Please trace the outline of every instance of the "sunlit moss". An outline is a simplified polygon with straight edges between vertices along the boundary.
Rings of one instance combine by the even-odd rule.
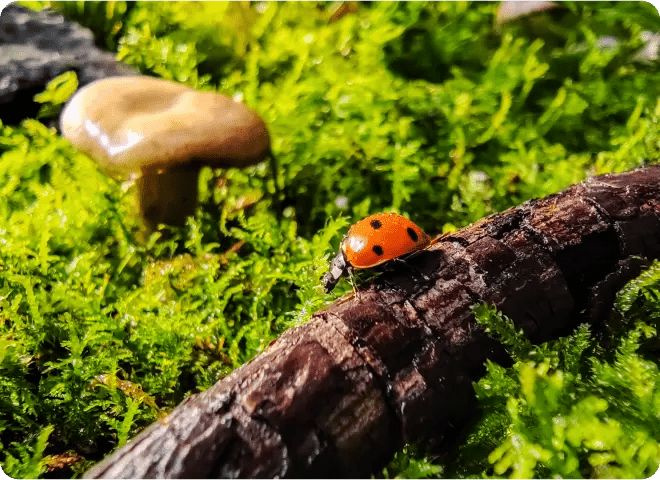
[[[617,348],[614,352],[605,351],[584,324],[568,337],[536,346],[530,345],[520,333],[515,332],[512,322],[493,309],[482,306],[476,310],[477,319],[504,344],[516,361],[510,369],[488,362],[488,374],[474,385],[483,411],[482,418],[468,435],[451,467],[458,476],[490,475],[520,478],[560,476],[567,477],[643,478],[655,473],[660,462],[660,442],[658,438],[660,381],[657,359],[646,355],[640,347],[648,339],[657,339],[658,315],[648,316],[642,314],[650,309],[657,311],[660,294],[660,262],[656,262],[652,267],[619,294],[618,307],[626,317],[629,330],[620,338],[612,339]]]
[[[75,476],[192,393],[203,390],[264,349],[283,329],[303,322],[332,299],[321,291],[318,279],[350,220],[381,210],[401,210],[431,233],[455,228],[525,200],[554,192],[591,174],[623,170],[658,160],[659,73],[656,65],[632,60],[644,30],[660,31],[654,8],[642,3],[570,4],[546,37],[515,25],[499,30],[493,26],[495,3],[365,3],[337,20],[334,4],[292,3],[63,2],[50,5],[93,29],[98,42],[143,72],[236,96],[260,112],[268,123],[284,189],[283,212],[273,208],[274,185],[267,165],[227,172],[204,169],[200,177],[200,209],[184,228],[158,232],[149,239],[141,238],[132,190],[99,173],[93,162],[39,122],[30,119],[19,126],[0,126],[0,464],[13,476],[38,476],[59,462],[73,467],[59,474]],[[489,364],[489,374],[477,384],[483,411],[481,423],[466,441],[458,464],[442,469],[408,451],[399,453],[387,475],[476,475],[493,465],[504,473],[607,475],[642,474],[658,431],[648,429],[648,384],[658,376],[654,364],[635,352],[637,325],[658,314],[657,292],[642,299],[627,292],[630,322],[621,328],[631,350],[619,359],[590,365],[594,342],[586,329],[563,341],[574,356],[560,355],[556,346],[518,348],[519,363],[511,369]],[[637,446],[628,453],[593,446],[591,433],[558,441],[554,429],[543,434],[534,427],[560,415],[566,423],[581,416],[594,422],[577,433],[622,428],[609,436]],[[39,96],[52,116],[75,80],[70,74]],[[506,446],[512,437],[531,452],[524,463]],[[618,36],[619,47],[603,50],[596,40],[605,33]],[[641,405],[632,409],[616,401],[625,391]],[[555,460],[578,449],[577,462],[561,466]],[[514,391],[508,410],[499,399],[504,391]],[[510,332],[506,345],[515,346],[518,333]],[[631,423],[632,412],[647,412]],[[350,288],[341,282],[335,296]],[[590,370],[588,379],[575,373]],[[531,400],[527,393],[543,390]]]

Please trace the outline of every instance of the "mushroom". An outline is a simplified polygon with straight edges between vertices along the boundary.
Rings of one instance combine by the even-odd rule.
[[[505,1],[501,2],[497,10],[495,22],[498,26],[525,16],[554,9],[559,7],[558,3],[551,1]]]
[[[89,84],[77,92],[66,105],[60,118],[60,131],[72,144],[92,157],[105,172],[116,177],[136,180],[141,214],[148,228],[153,229],[157,224],[181,225],[196,209],[198,192],[198,173],[203,164],[215,167],[244,167],[260,162],[270,154],[270,141],[267,129],[262,119],[245,105],[225,96],[212,92],[200,92],[175,82],[144,76],[124,76],[102,79]]]

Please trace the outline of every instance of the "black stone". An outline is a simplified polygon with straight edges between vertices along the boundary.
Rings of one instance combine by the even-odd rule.
[[[0,14],[0,120],[6,124],[18,123],[23,119],[35,116],[40,106],[33,101],[33,96],[43,90],[48,82],[58,75],[70,70],[76,71],[80,87],[95,80],[111,76],[137,74],[133,69],[115,60],[112,53],[102,51],[95,46],[92,32],[88,29],[66,20],[59,14],[46,10],[38,12],[14,5],[7,5]]]

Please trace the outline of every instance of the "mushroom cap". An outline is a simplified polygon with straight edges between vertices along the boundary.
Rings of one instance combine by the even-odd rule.
[[[549,10],[559,7],[558,3],[551,1],[512,1],[502,1],[497,9],[495,24],[500,25],[524,16]]]
[[[223,95],[212,92],[201,92],[175,82],[144,76],[122,76],[102,79],[91,83],[79,90],[68,102],[60,117],[60,127],[63,135],[77,147],[94,158],[103,170],[113,175],[126,176],[143,171],[163,170],[191,163],[219,166],[243,167],[263,160],[270,148],[269,134],[263,120],[247,106]]]

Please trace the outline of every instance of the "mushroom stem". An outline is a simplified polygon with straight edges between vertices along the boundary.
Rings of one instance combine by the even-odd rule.
[[[146,226],[150,230],[155,230],[159,224],[180,226],[184,224],[187,217],[193,215],[198,202],[198,181],[199,167],[195,165],[170,168],[164,171],[158,170],[143,170],[141,175],[136,181],[140,212]]]

